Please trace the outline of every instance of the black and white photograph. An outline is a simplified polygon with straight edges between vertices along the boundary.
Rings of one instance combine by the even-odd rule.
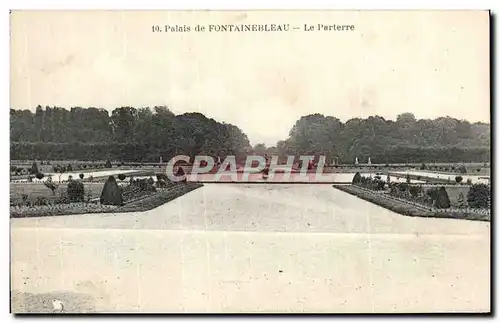
[[[11,10],[10,19],[10,309],[13,314],[157,313],[164,314],[370,314],[491,313],[491,284],[492,142],[490,88],[490,12],[486,10],[87,10]]]

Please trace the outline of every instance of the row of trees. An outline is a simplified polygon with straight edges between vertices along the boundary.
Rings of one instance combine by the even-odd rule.
[[[365,119],[355,118],[343,123],[338,118],[314,114],[300,118],[292,128],[287,139],[279,142],[275,147],[267,147],[263,144],[256,145],[254,149],[270,154],[293,155],[308,154],[326,155],[328,159],[337,157],[340,162],[352,163],[356,157],[366,161],[370,156],[372,163],[402,163],[439,162],[465,162],[469,161],[486,162],[490,161],[490,125],[485,123],[473,123],[448,117],[443,117],[432,120],[426,119],[417,120],[413,114],[409,113],[400,114],[396,121],[387,120],[379,116],[371,116]]]
[[[246,135],[238,127],[210,119],[199,113],[188,113],[176,115],[164,106],[137,109],[132,107],[115,108],[110,114],[104,109],[75,107],[68,110],[56,107],[37,107],[34,113],[27,110],[11,110],[11,159],[55,159],[149,161],[157,161],[160,156],[165,160],[179,154],[194,155],[205,154],[213,156],[228,154],[233,155],[255,153],[265,153],[273,155],[326,155],[328,159],[337,158],[339,162],[352,163],[356,157],[365,160],[370,156],[372,163],[443,162],[477,161],[486,162],[490,160],[490,125],[485,123],[474,123],[443,116],[434,120],[424,119],[417,120],[411,112],[399,115],[396,121],[387,120],[379,116],[371,116],[365,119],[353,118],[344,123],[334,117],[313,114],[300,118],[289,132],[289,137],[271,148],[259,143],[252,149]]]
[[[194,155],[205,154],[215,156],[222,151],[228,154],[242,154],[252,150],[247,136],[236,126],[211,120],[200,113],[188,113],[176,115],[165,107],[141,108],[124,107],[113,110],[110,116],[106,110],[93,108],[72,108],[68,110],[62,108],[38,107],[34,114],[27,110],[11,110],[10,124],[11,128],[11,159],[30,159],[53,160],[62,159],[93,160],[158,161],[159,157],[167,160],[178,154]]]

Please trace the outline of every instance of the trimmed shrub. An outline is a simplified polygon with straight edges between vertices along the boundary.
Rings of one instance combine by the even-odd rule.
[[[425,163],[422,163],[420,167],[420,170],[425,170],[426,168],[426,167]]]
[[[119,187],[114,177],[113,176],[109,176],[109,177],[105,184],[101,193],[100,199],[100,203],[104,205],[122,205],[123,203],[122,189]]]
[[[353,178],[352,183],[353,184],[355,185],[360,183],[362,178],[361,174],[359,173],[361,172],[356,172]]]
[[[119,180],[123,181],[124,179],[125,181],[126,175],[122,173],[120,174],[118,174],[118,176]]]
[[[185,174],[185,173],[182,167],[179,167],[176,173],[176,176],[184,176]]]
[[[82,173],[80,173],[79,176],[79,178],[83,180],[83,179],[85,175]]]
[[[67,190],[68,197],[70,202],[83,202],[84,200],[84,186],[82,182],[70,180],[68,183]]]
[[[112,165],[109,159],[108,159],[105,164],[104,167],[105,168],[112,168]]]
[[[464,165],[460,165],[457,170],[461,173],[464,174],[468,171],[467,170],[465,166]]]
[[[456,175],[455,180],[457,183],[461,183],[463,181],[463,177],[461,176],[457,176]]]
[[[40,180],[44,178],[44,174],[40,172],[36,173],[35,177],[39,180]]]
[[[474,208],[489,208],[489,201],[491,197],[491,193],[489,185],[484,184],[480,183],[472,185],[469,191],[467,196],[467,200],[469,207]]]
[[[36,162],[33,162],[33,163],[29,171],[30,174],[35,174],[39,173],[38,166]]]
[[[466,182],[468,185],[472,185],[472,181],[469,177]]]
[[[450,206],[450,202],[449,197],[445,188],[446,187],[441,186],[438,190],[437,193],[437,197],[434,203],[434,206],[437,208],[442,209],[449,208]]]
[[[66,170],[69,172],[73,171],[73,169],[71,165],[72,164],[68,164],[66,167]]]

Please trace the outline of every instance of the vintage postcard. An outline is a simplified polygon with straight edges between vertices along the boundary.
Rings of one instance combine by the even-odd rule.
[[[490,11],[330,11],[326,10],[172,11],[11,11],[10,161],[11,313],[489,313],[491,309],[491,226]]]

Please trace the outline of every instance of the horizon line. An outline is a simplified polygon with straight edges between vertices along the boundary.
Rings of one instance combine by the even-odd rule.
[[[34,109],[10,108],[10,110],[23,111],[30,111],[31,113],[35,113],[37,108],[41,107],[45,112],[47,107],[63,109],[67,111],[71,111],[71,109],[79,108],[84,109],[94,108],[100,110],[104,110],[108,112],[108,116],[111,116],[112,111],[122,108],[133,108],[137,110],[144,109],[151,109],[154,115],[154,107],[162,107],[166,108],[176,116],[191,113],[198,113],[210,119],[218,120],[200,111],[185,111],[181,113],[176,113],[167,105],[157,105],[136,107],[129,105],[123,105],[119,107],[109,108],[105,108],[94,106],[89,106],[85,107],[79,106],[74,106],[68,107],[55,105],[51,106],[46,105],[44,106],[38,104]],[[443,115],[435,117],[418,117],[414,112],[408,111],[397,113],[398,116],[404,114],[412,114],[417,121],[422,120],[435,120],[441,118],[449,118],[461,121],[466,121],[470,123],[482,123],[491,124],[491,112],[489,121],[480,120],[482,121],[475,121],[463,118],[460,118],[448,115]],[[300,118],[318,114],[327,117],[332,117],[337,119],[344,123],[345,122],[354,119],[367,119],[370,117],[380,117],[387,121],[396,121],[396,119],[377,114],[371,114],[367,116],[354,116],[350,117],[344,121],[340,118],[333,115],[328,115],[318,112],[312,112],[307,114],[303,114]],[[226,123],[226,121],[220,121]]]

